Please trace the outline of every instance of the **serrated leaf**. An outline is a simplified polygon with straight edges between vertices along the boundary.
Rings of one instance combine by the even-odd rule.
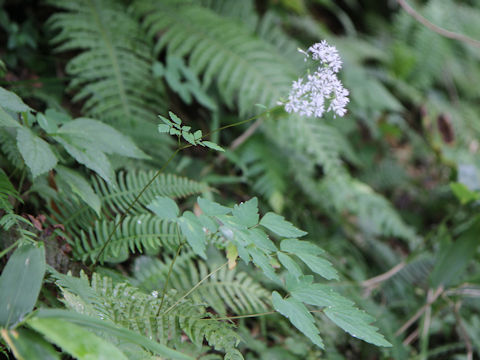
[[[57,176],[61,178],[70,188],[72,192],[76,194],[99,215],[100,215],[101,202],[99,197],[93,190],[91,186],[85,178],[75,171],[65,167],[61,166],[56,167]]]
[[[141,159],[146,159],[150,157],[136,146],[132,140],[112,127],[96,120],[85,118],[79,118],[65,124],[59,129],[58,134],[67,135],[69,139],[75,139],[75,144],[84,144],[82,146],[91,150],[98,151],[108,154],[116,154],[129,157]]]
[[[275,310],[284,316],[288,318],[290,322],[316,345],[323,349],[324,347],[323,342],[319,335],[319,332],[315,325],[315,320],[306,307],[300,302],[293,298],[283,299],[278,292],[274,291],[272,294],[272,300]]]
[[[277,256],[281,264],[286,268],[289,273],[296,277],[300,277],[303,274],[298,264],[286,254],[279,252]]]
[[[46,117],[45,115],[41,113],[37,113],[36,118],[38,123],[46,133],[53,133],[57,131],[58,129],[57,123],[55,119],[55,118],[50,117]]]
[[[0,126],[3,127],[16,127],[20,128],[22,127],[18,121],[17,121],[1,107],[0,108]]]
[[[263,252],[256,248],[247,247],[246,249],[251,257],[253,262],[261,269],[268,278],[277,283],[281,284],[279,277],[275,274],[275,270],[272,266],[269,258]]]
[[[289,252],[295,254],[303,253],[304,254],[319,255],[325,252],[319,247],[309,242],[296,239],[285,239],[281,241],[280,247],[282,251]]]
[[[280,236],[287,237],[298,237],[308,234],[301,230],[300,230],[284,219],[284,217],[276,214],[272,212],[268,212],[270,213],[265,214],[261,220],[260,224],[276,234]]]
[[[172,220],[177,220],[179,213],[179,209],[175,201],[168,197],[158,196],[146,207],[153,212],[159,217],[163,219]]]
[[[0,107],[17,113],[30,111],[32,110],[29,106],[25,104],[19,96],[12,92],[7,90],[0,86]]]
[[[60,135],[62,136],[54,136],[54,139],[64,146],[65,150],[78,162],[96,172],[104,179],[111,184],[115,184],[114,172],[106,155],[102,152],[85,146],[83,142],[76,138],[71,138],[65,134]]]
[[[160,115],[157,116],[164,122],[164,123],[170,127],[174,126],[173,125],[172,122],[168,119]]]
[[[182,121],[177,115],[170,111],[169,110],[169,115],[170,117],[173,121],[174,122],[179,125],[183,122]]]
[[[23,128],[18,129],[17,136],[17,146],[26,164],[32,172],[32,176],[35,177],[52,169],[57,163],[57,158],[51,149],[49,144],[36,135],[27,128],[21,127]]]
[[[211,216],[224,215],[229,213],[233,210],[229,208],[224,206],[205,198],[198,197],[197,202],[203,212],[207,215]]]
[[[217,151],[224,152],[225,150],[220,146],[212,142],[208,141],[202,141],[201,144],[207,147]]]
[[[275,245],[270,239],[266,233],[261,229],[257,228],[253,228],[255,229],[249,229],[247,232],[250,241],[258,247],[267,252],[275,252],[278,250]]]
[[[51,318],[40,318],[36,317],[27,321],[28,326],[43,334],[46,338],[57,345],[72,356],[80,360],[90,360],[94,359],[101,360],[108,360],[112,359],[127,360],[125,355],[109,341],[104,340],[93,333],[77,325],[62,320]]]
[[[373,320],[373,318],[364,312],[354,307],[337,305],[333,307],[327,307],[324,311],[325,315],[337,325],[352,336],[373,344],[379,346],[389,347],[392,346],[381,334],[377,332],[378,329],[370,324]]]
[[[193,145],[197,144],[195,142],[195,140],[193,134],[190,133],[185,131],[182,131],[182,137],[188,142]]]
[[[196,130],[198,131],[195,131],[193,135],[194,135],[195,140],[198,140],[202,138],[202,131],[200,130]]]
[[[332,306],[354,307],[354,303],[348,299],[339,294],[330,287],[322,284],[314,284],[310,282],[298,281],[295,285],[287,283],[287,288],[292,296],[294,298],[307,304],[322,307],[334,307]]]
[[[189,211],[187,211],[178,219],[178,223],[181,229],[183,234],[186,238],[188,243],[192,248],[195,253],[205,259],[206,259],[205,248],[206,250],[206,237],[202,225],[193,213]]]
[[[159,124],[158,127],[158,131],[161,133],[169,133],[170,131],[171,126],[164,124]]]
[[[315,255],[303,253],[297,253],[296,255],[314,272],[329,280],[335,279],[338,280],[338,273],[329,261]]]
[[[43,245],[35,246],[30,244],[26,244],[17,248],[8,261],[0,277],[0,327],[5,327],[7,328],[21,320],[24,316],[32,311],[37,299],[43,280],[46,268],[45,257],[45,251]]]
[[[258,210],[258,201],[256,197],[254,197],[246,202],[234,205],[234,207],[231,214],[235,217],[236,221],[247,227],[252,227],[258,224],[259,217]]]

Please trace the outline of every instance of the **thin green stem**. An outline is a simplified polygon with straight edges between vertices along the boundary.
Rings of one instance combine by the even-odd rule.
[[[123,222],[129,212],[146,190],[165,169],[168,165],[179,152],[192,146],[192,144],[188,144],[178,148],[169,158],[166,162],[156,173],[135,198],[130,204],[126,210],[122,215],[110,233],[106,241],[103,245],[98,254],[93,262],[88,269],[92,270],[101,257],[109,243],[110,243],[112,239],[114,234],[118,228]],[[206,137],[215,133],[231,127],[238,126],[245,123],[252,121],[273,111],[280,108],[280,105],[267,110],[257,115],[251,117],[245,120],[239,121],[235,123],[226,125],[222,127],[216,129],[202,136],[201,140]]]
[[[163,306],[164,301],[167,289],[168,289],[169,280],[171,276],[173,269],[174,263],[175,265],[176,260],[180,253],[182,246],[183,248],[184,243],[181,243],[178,248],[176,253],[170,265],[169,269],[162,292],[161,302],[156,315],[158,318],[159,313]],[[178,230],[178,223],[177,225],[177,232]]]
[[[163,313],[166,314],[176,307],[180,302],[194,291],[205,281],[228,264],[228,261],[208,274],[204,277],[194,286],[186,293],[181,297],[171,306]]]
[[[114,234],[118,228],[122,223],[130,211],[140,198],[147,189],[164,170],[173,159],[183,148],[179,148],[172,154],[166,162],[156,173],[139,193],[135,198],[130,204],[126,210],[122,215],[120,219],[115,225],[108,237],[106,242],[103,245],[91,266],[90,267],[90,271],[98,261],[108,245],[112,239]]]
[[[0,259],[4,256],[10,251],[18,245],[22,239],[20,238],[11,245],[5,249],[1,252],[0,253]]]
[[[239,319],[248,318],[259,317],[267,315],[278,314],[278,312],[273,310],[274,311],[270,311],[261,313],[248,314],[244,315],[231,316],[215,318],[206,318],[200,320],[207,321],[215,321],[228,320]],[[311,310],[308,312],[312,313],[323,312],[323,310]]]

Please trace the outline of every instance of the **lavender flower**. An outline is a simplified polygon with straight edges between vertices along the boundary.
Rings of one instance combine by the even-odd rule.
[[[335,116],[344,116],[346,112],[346,106],[349,101],[349,91],[344,88],[337,75],[342,66],[342,62],[337,50],[334,46],[330,46],[325,40],[321,42],[313,45],[306,51],[300,50],[306,57],[306,59],[310,57],[310,52],[313,60],[318,60],[320,64],[316,71],[312,74],[307,75],[306,81],[303,77],[294,82],[289,95],[288,100],[285,104],[285,110],[290,113],[294,112],[304,116],[309,116],[322,117],[325,111],[333,111]]]

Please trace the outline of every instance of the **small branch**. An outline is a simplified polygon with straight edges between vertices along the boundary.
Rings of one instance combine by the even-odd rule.
[[[170,277],[173,270],[173,267],[184,244],[185,243],[181,243],[178,248],[176,253],[170,265],[166,280],[164,286],[162,293],[161,302],[156,315],[158,317],[159,314],[161,309],[162,309],[165,297],[168,287]],[[177,232],[179,232],[178,227],[178,222],[177,225]]]
[[[397,0],[398,4],[410,15],[417,21],[422,24],[426,27],[435,32],[447,38],[453,39],[459,41],[464,42],[473,46],[480,47],[480,41],[471,38],[465,35],[453,32],[442,28],[434,24],[421,15],[417,12],[404,0]]]
[[[406,323],[395,332],[396,337],[397,336],[401,334],[413,324],[413,323],[419,319],[430,305],[434,303],[443,292],[443,286],[440,286],[435,292],[429,300],[427,297],[427,300],[426,304],[421,307]]]
[[[361,285],[365,288],[365,294],[369,295],[369,293],[383,282],[389,279],[399,272],[400,271],[406,266],[406,262],[402,261],[391,269],[384,273],[364,281],[363,281]]]
[[[259,127],[264,119],[260,118],[259,118],[250,126],[238,137],[234,140],[229,148],[229,150],[234,150],[244,143],[247,139],[251,137]],[[217,158],[216,165],[218,165],[222,163],[226,158],[227,157],[223,154]]]
[[[166,314],[169,312],[174,308],[185,298],[198,288],[202,283],[221,269],[229,263],[227,262],[222,265],[208,274],[203,278],[194,286],[186,293],[181,297],[162,314]]]
[[[460,337],[462,338],[465,343],[465,346],[467,350],[467,360],[472,360],[473,358],[473,348],[472,343],[464,326],[463,323],[462,319],[460,315],[460,308],[462,304],[460,301],[456,303],[453,307],[456,320],[459,330]]]

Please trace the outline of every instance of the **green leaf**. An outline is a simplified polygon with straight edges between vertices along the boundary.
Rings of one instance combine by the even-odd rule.
[[[445,245],[441,250],[438,256],[431,274],[431,285],[435,288],[441,285],[448,286],[457,283],[462,280],[461,276],[468,267],[469,263],[476,254],[479,242],[478,241],[478,235],[480,232],[480,221],[478,218],[456,241]]]
[[[42,242],[36,246],[28,244],[18,247],[8,261],[0,277],[0,327],[8,327],[14,325],[26,315],[32,311],[37,299],[42,283],[46,268],[45,257],[45,252]]]
[[[17,146],[26,164],[30,169],[34,178],[37,176],[50,170],[57,164],[57,159],[50,147],[51,146],[28,129],[23,127],[17,130]]]
[[[185,131],[182,131],[182,135],[185,140],[191,144],[194,145],[196,144],[195,141],[193,134],[190,133]]]
[[[54,139],[64,146],[65,150],[78,162],[96,172],[104,179],[111,184],[115,184],[114,172],[110,163],[107,157],[103,152],[91,147],[80,139],[63,134],[60,136],[54,136]]]
[[[222,152],[225,152],[225,149],[224,149],[220,146],[212,142],[208,141],[203,141],[202,140],[201,145],[203,145],[214,150]]]
[[[41,113],[37,113],[36,118],[38,123],[46,133],[55,133],[58,129],[57,121],[56,121],[55,117],[48,117]]]
[[[17,113],[31,111],[32,109],[24,103],[20,97],[14,93],[5,89],[2,87],[0,87],[0,107]]]
[[[206,259],[205,248],[206,250],[206,237],[202,225],[193,213],[189,211],[187,211],[178,219],[178,223],[181,229],[184,236],[186,237],[187,241],[192,248],[195,253],[205,259]]]
[[[65,310],[55,309],[40,309],[35,316],[42,319],[52,319],[65,320],[77,324],[95,331],[99,331],[116,337],[121,340],[139,345],[152,352],[167,359],[178,360],[195,360],[194,358],[171,349],[164,345],[148,339],[145,337],[135,332],[118,326],[112,323],[85,315]]]
[[[40,318],[36,317],[27,321],[28,326],[43,334],[49,340],[57,345],[72,356],[81,360],[109,360],[114,359],[123,360],[127,360],[125,355],[109,341],[104,340],[93,333],[79,326],[60,319],[50,318]]]
[[[320,284],[304,283],[298,282],[294,285],[287,282],[287,289],[291,292],[292,297],[300,301],[311,305],[323,307],[342,306],[344,307],[349,306],[353,307],[354,303],[348,299],[342,296],[328,286]]]
[[[270,213],[265,214],[261,220],[260,224],[276,234],[280,236],[287,237],[298,237],[308,234],[303,231],[298,229],[289,222],[285,220],[283,216],[278,215],[272,212],[268,212]]]
[[[234,206],[232,213],[235,218],[236,222],[240,223],[247,227],[252,227],[258,224],[259,217],[258,210],[258,199],[255,197],[245,202]]]
[[[319,335],[319,332],[315,325],[315,320],[306,307],[300,302],[292,298],[283,299],[278,292],[274,291],[272,294],[272,300],[275,310],[287,318],[288,318],[290,322],[316,345],[323,349],[324,347],[323,342]]]
[[[169,110],[169,115],[172,120],[177,124],[179,125],[183,122],[182,121],[177,115],[170,111]]]
[[[451,190],[463,206],[471,201],[475,201],[480,199],[480,194],[477,192],[470,190],[467,186],[462,183],[456,182],[451,182],[450,185]]]
[[[168,197],[158,196],[146,207],[153,212],[159,217],[163,219],[172,220],[177,220],[179,213],[179,209],[175,201]]]
[[[17,121],[1,107],[0,108],[0,126],[3,127],[16,127],[20,128],[22,127],[18,121]]]
[[[296,277],[298,277],[302,276],[302,271],[297,263],[287,255],[283,253],[280,252],[276,254],[281,264],[286,268],[289,273]]]
[[[4,329],[0,330],[2,336],[5,340],[14,354],[17,360],[28,360],[32,359],[45,360],[60,360],[60,354],[55,350],[53,346],[37,333],[31,330],[23,328],[20,328],[15,330],[8,330]]]
[[[229,208],[212,201],[204,198],[198,197],[197,202],[204,214],[211,216],[224,215],[229,213],[233,210]]]
[[[374,319],[363,311],[353,307],[337,305],[333,307],[327,307],[324,311],[325,315],[337,325],[352,336],[363,340],[374,345],[388,347],[392,346],[381,334],[377,332],[378,329],[370,324]]]
[[[145,153],[136,146],[132,140],[112,127],[96,120],[85,118],[78,118],[63,125],[58,132],[59,136],[67,135],[69,139],[75,139],[74,143],[78,145],[83,144],[83,147],[91,150],[103,152],[109,154],[116,154],[134,158],[143,159],[150,158]]]
[[[335,279],[339,279],[337,271],[335,269],[329,261],[315,255],[303,253],[297,253],[296,255],[313,271],[316,273],[329,280]]]
[[[163,124],[159,124],[158,127],[158,131],[161,133],[169,133],[171,127],[169,125]]]
[[[169,128],[173,126],[173,123],[168,119],[160,115],[157,116],[166,124],[164,125],[168,125],[169,127]]]
[[[279,278],[275,273],[275,269],[272,266],[269,258],[263,252],[256,248],[247,247],[246,249],[251,256],[253,261],[257,266],[261,268],[261,269],[267,277],[278,284],[282,284]]]
[[[61,178],[70,188],[72,192],[76,194],[99,215],[100,215],[101,202],[99,197],[93,190],[91,186],[87,180],[77,172],[65,167],[59,165],[56,168],[57,176]]]
[[[278,250],[274,243],[273,243],[265,232],[261,229],[257,228],[252,228],[254,229],[250,229],[246,232],[249,239],[251,243],[255,244],[258,247],[267,252],[275,252]]]
[[[319,255],[325,252],[319,247],[309,242],[296,239],[285,239],[281,241],[280,247],[282,251],[289,252],[294,254],[298,254],[300,253],[304,254]]]

